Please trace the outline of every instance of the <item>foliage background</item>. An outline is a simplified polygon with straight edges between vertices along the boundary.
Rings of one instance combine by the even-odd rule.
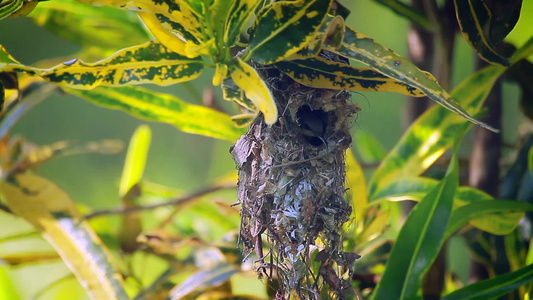
[[[149,123],[152,130],[152,141],[144,176],[145,180],[190,192],[207,185],[215,179],[235,169],[234,164],[228,152],[231,142],[183,133],[171,125],[158,123]],[[126,145],[134,129],[145,122],[119,111],[105,109],[70,95],[54,95],[26,114],[11,132],[23,135],[27,140],[43,146],[60,140],[78,140],[121,139]],[[119,206],[118,185],[125,156],[124,150],[120,155],[106,156],[91,154],[58,158],[44,164],[37,172],[59,185],[77,202],[95,209]],[[80,50],[79,46],[61,39],[36,25],[28,18],[10,18],[0,22],[0,42],[24,64],[31,64],[44,59],[70,55]],[[402,118],[404,109],[405,97],[399,94],[363,92],[352,97],[363,109],[353,123],[351,133],[356,136],[364,131],[369,132],[388,150],[396,143],[407,125]],[[409,23],[386,8],[371,0],[343,1],[351,11],[347,24],[374,38],[403,56],[407,56],[407,34]],[[10,271],[11,283],[23,299],[68,273],[67,269],[59,259],[56,263],[39,264]],[[503,141],[514,146],[521,126],[529,126],[519,110],[519,93],[517,87],[509,83],[504,83]],[[201,104],[203,89],[211,86],[212,70],[206,69],[199,80],[167,87],[147,86],[153,89],[173,94],[192,103]],[[458,35],[454,65],[453,87],[473,72],[474,52]],[[524,1],[522,13],[518,24],[508,38],[518,46],[531,34],[522,34],[528,27],[526,20],[533,20],[533,1]],[[464,253],[466,249],[459,237],[450,241],[451,264],[456,266],[465,280],[467,272]],[[0,243],[0,253],[15,253],[24,249],[51,249],[45,242],[37,237],[30,242],[18,242]],[[195,211],[182,219],[184,223],[212,239],[220,238],[223,232],[212,231],[212,224],[192,221]],[[0,213],[0,238],[12,232],[27,228],[4,213]],[[96,230],[100,233],[117,231],[119,218],[111,217]],[[143,267],[147,269],[145,281],[149,282],[159,273],[157,261],[148,261]],[[72,278],[61,284],[73,286],[69,290],[76,295],[85,295],[76,280]],[[220,88],[213,88],[218,103],[232,110],[232,105],[222,100]],[[0,265],[0,287],[7,283],[5,276],[6,269]],[[220,194],[230,202],[235,202],[234,191],[229,191]],[[62,298],[52,290],[43,295],[42,299]],[[468,137],[464,143],[462,153],[469,153]],[[238,217],[234,215],[226,222],[237,225]],[[511,159],[514,151],[506,151],[507,158]],[[258,284],[250,278],[250,285]]]

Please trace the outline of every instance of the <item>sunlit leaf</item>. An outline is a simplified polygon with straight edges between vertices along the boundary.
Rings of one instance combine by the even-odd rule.
[[[513,230],[518,224],[523,215],[522,212],[509,213],[509,210],[495,211],[492,205],[500,206],[495,202],[501,202],[501,200],[496,200],[491,196],[484,192],[474,188],[465,186],[458,188],[454,198],[454,211],[452,215],[456,213],[456,210],[469,205],[480,202],[484,204],[475,204],[481,206],[485,205],[488,211],[480,210],[478,215],[467,214],[460,212],[459,214],[469,219],[460,224],[462,226],[467,222],[471,225],[479,229],[490,233],[499,235],[507,233]],[[433,189],[438,184],[437,180],[421,177],[403,177],[393,181],[382,187],[376,195],[375,193],[376,198],[371,200],[372,204],[383,200],[394,201],[402,201],[406,200],[419,201]],[[506,203],[515,203],[513,200]],[[514,204],[510,204],[509,208],[513,207]],[[509,209],[513,211],[518,211],[515,209]]]
[[[122,48],[134,45],[145,43],[149,39],[149,35],[144,28],[135,13],[119,10],[113,7],[97,7],[88,5],[84,5],[72,0],[55,0],[40,3],[29,16],[38,25],[47,29],[65,40],[76,43],[84,47],[115,51]]]
[[[13,0],[9,1],[9,0],[4,3],[0,2],[0,20],[3,19],[7,17],[22,7],[23,3],[23,0]]]
[[[370,68],[361,68],[355,67],[342,63],[329,61],[320,57],[303,60],[295,60],[279,62],[275,64],[276,67],[299,83],[308,86],[317,88],[359,91],[393,92],[416,97],[420,97],[425,96],[422,92],[408,85],[381,74]]]
[[[496,299],[501,296],[505,295],[523,285],[529,282],[533,281],[533,264],[525,267],[517,271],[498,276],[497,277],[481,281],[475,283],[464,287],[440,298],[443,300],[452,300],[459,299],[463,300],[478,299]]]
[[[223,283],[229,279],[235,273],[239,272],[239,268],[235,265],[224,263],[220,263],[213,267],[202,270],[195,273],[184,281],[180,285],[173,288],[170,294],[170,299],[174,300],[181,299],[185,296],[194,291],[198,291],[205,288],[217,286]]]
[[[7,271],[7,267],[6,269],[3,264],[0,264],[0,286],[2,287],[0,290],[0,299],[20,300],[18,299],[20,299],[19,295],[17,295],[15,288]]]
[[[244,128],[248,126],[257,116],[257,114],[255,113],[251,113],[249,114],[241,114],[232,116],[231,118],[234,125],[239,128]]]
[[[355,217],[358,222],[362,221],[362,218],[367,206],[368,201],[368,197],[366,185],[366,182],[363,171],[360,165],[355,158],[350,149],[346,153],[346,187],[349,188],[349,193],[351,196],[351,205],[355,212]]]
[[[155,92],[137,87],[127,87],[114,88],[108,87],[101,87],[91,90],[65,89],[68,93],[77,95],[91,102],[104,107],[114,109],[119,109],[129,113],[135,117],[151,121],[170,123],[186,133],[198,134],[227,140],[235,142],[245,131],[234,126],[231,120],[230,116],[207,107],[190,104],[174,96]]]
[[[65,86],[81,89],[91,89],[98,86],[118,86],[147,83],[162,85],[168,85],[191,80],[199,76],[204,68],[201,60],[186,58],[165,48],[162,44],[155,42],[149,42],[142,45],[123,49],[108,58],[95,63],[86,63],[75,59],[49,69],[39,69],[5,61],[0,56],[0,71],[12,72],[13,71],[26,72],[31,75],[37,75],[49,81]],[[6,50],[0,47],[0,52],[7,56]]]
[[[374,292],[373,299],[415,299],[420,288],[422,277],[437,256],[444,241],[444,235],[451,213],[454,195],[458,185],[459,176],[457,155],[454,150],[454,155],[450,164],[447,174],[415,207],[408,216],[391,251],[385,271]]]
[[[53,183],[39,176],[29,173],[22,173],[7,181],[0,183],[1,190],[3,198],[15,214],[30,222],[49,241],[89,293],[95,299],[128,299],[122,287],[120,276],[111,263],[109,253],[97,236],[86,222],[82,220],[69,196]]]
[[[151,129],[146,125],[142,125],[137,128],[132,137],[129,144],[123,171],[119,187],[119,196],[123,197],[134,185],[139,183],[143,174],[150,144],[151,136]]]
[[[57,253],[39,252],[35,252],[33,253],[21,253],[9,255],[4,255],[0,256],[0,259],[4,262],[12,266],[16,266],[22,264],[34,263],[38,263],[47,261],[60,259],[60,257]]]
[[[376,238],[383,233],[383,230],[389,226],[389,220],[391,215],[391,211],[387,210],[386,212],[381,213],[370,222],[369,224],[365,225],[361,233],[357,236],[356,243],[360,245],[361,244],[366,243]]]
[[[147,11],[142,11],[138,13],[140,17],[146,26],[158,41],[170,50],[181,55],[186,56],[185,47],[186,41],[182,37],[177,35],[174,29],[177,23],[172,22],[168,20],[169,19],[162,15],[157,15],[151,12]]]
[[[374,199],[376,193],[381,186],[397,178],[418,176],[426,170],[445,150],[449,148],[459,129],[465,124],[465,120],[459,116],[437,105],[427,111],[412,124],[375,172],[370,185],[370,198]],[[453,91],[452,96],[460,101],[467,111],[473,114],[478,113],[494,83],[505,70],[503,66],[489,66],[468,77]],[[523,48],[519,49],[513,57],[511,62],[515,62],[521,58],[526,57],[533,52],[533,37]]]
[[[32,12],[39,2],[37,1],[31,1],[25,0],[27,1],[23,1],[23,4],[21,8],[20,8],[9,16],[10,17],[21,17],[25,16],[31,12]]]
[[[490,32],[491,24],[491,13],[483,0],[454,0],[457,14],[457,19],[461,29],[463,36],[474,49],[478,52],[479,56],[488,62],[507,66],[509,65],[509,61],[497,53],[491,40]]]
[[[265,122],[270,125],[275,123],[278,117],[277,112],[277,107],[271,92],[259,75],[256,70],[244,62],[240,59],[237,59],[238,64],[233,66],[230,71],[231,77],[237,86],[244,91],[246,97],[252,101],[254,105],[264,116]]]
[[[315,34],[320,27],[326,16],[332,0],[299,0],[297,1],[282,1],[273,3],[264,7],[258,14],[253,34],[251,37],[249,46],[251,58],[258,63],[267,64],[277,62],[288,57],[304,47],[312,40]]]
[[[342,47],[337,50],[332,47],[327,47],[327,49],[368,65],[378,71],[387,76],[416,88],[421,91],[434,101],[446,108],[462,116],[473,123],[487,128],[493,131],[498,131],[489,126],[474,119],[455,99],[456,99],[463,105],[465,104],[456,97],[451,97],[438,83],[434,77],[422,71],[406,58],[378,43],[369,37],[346,26],[346,31]]]
[[[468,222],[475,220],[482,220],[484,215],[495,214],[501,214],[502,218],[506,216],[510,219],[508,224],[501,222],[494,223],[486,222],[487,223],[485,227],[491,226],[493,228],[489,232],[493,234],[502,235],[508,234],[516,228],[525,211],[533,211],[533,204],[529,203],[509,200],[494,200],[490,201],[477,201],[458,208],[453,211],[446,233],[446,237],[450,236]]]

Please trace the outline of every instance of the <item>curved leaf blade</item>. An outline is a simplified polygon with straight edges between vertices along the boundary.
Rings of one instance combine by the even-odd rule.
[[[254,61],[263,64],[268,64],[280,61],[299,51],[311,41],[325,19],[332,0],[299,0],[297,1],[284,1],[276,2],[264,7],[258,14],[253,34],[250,39],[249,49],[249,54]]]
[[[490,36],[491,18],[491,13],[484,2],[480,0],[454,0],[457,17],[461,30],[463,36],[472,47],[478,52],[479,56],[488,62],[505,66],[509,66],[510,64],[508,60],[500,55],[493,47]]]
[[[244,62],[240,58],[237,60],[238,64],[232,66],[230,76],[238,87],[244,91],[246,98],[250,99],[257,108],[263,113],[266,124],[274,124],[277,120],[278,116],[276,103],[271,92],[259,75],[256,70]]]
[[[130,141],[127,152],[122,175],[119,186],[119,196],[123,198],[132,187],[140,182],[144,171],[151,139],[151,131],[149,126],[145,125],[140,125],[135,131]]]
[[[0,20],[4,19],[5,18],[14,13],[21,8],[23,4],[23,0],[13,0],[8,3],[0,4]]]
[[[373,294],[373,299],[415,299],[419,290],[423,274],[429,268],[439,252],[444,240],[445,229],[450,217],[454,195],[458,185],[459,178],[457,157],[454,155],[446,176],[412,210],[404,224],[393,247],[384,273]]]
[[[342,47],[337,50],[330,46],[326,49],[366,64],[385,75],[420,90],[431,99],[447,109],[456,113],[475,124],[496,132],[499,131],[475,119],[453,98],[439,85],[435,78],[422,71],[406,58],[401,56],[393,51],[376,42],[369,37],[346,26],[346,31]]]
[[[244,27],[259,5],[261,1],[251,0],[235,0],[231,9],[228,20],[225,26],[224,41],[224,46],[230,47],[234,45],[238,42],[240,35],[244,28]]]
[[[119,86],[148,83],[163,85],[168,85],[187,81],[197,78],[203,70],[203,62],[198,59],[191,59],[170,51],[158,42],[149,42],[142,45],[122,49],[108,58],[95,63],[86,63],[77,59],[66,62],[50,69],[40,69],[12,63],[0,63],[0,71],[17,71],[39,76],[51,82],[57,83],[63,86],[81,89],[92,89],[98,86]]]
[[[506,201],[509,205],[509,210],[503,209],[501,213],[491,206],[500,204],[492,204],[503,200],[496,200],[491,196],[482,191],[469,187],[466,186],[458,188],[454,198],[452,217],[457,213],[463,216],[472,216],[455,229],[455,231],[467,223],[479,229],[492,234],[501,235],[511,232],[519,223],[524,213],[519,212],[509,213],[509,211],[517,211],[517,209],[511,209],[516,201]],[[391,201],[397,201],[408,200],[419,201],[438,184],[437,180],[421,177],[404,177],[391,182],[387,184],[376,194],[376,198],[372,199],[370,203],[373,204],[386,200]],[[468,206],[475,203],[479,203],[476,207],[485,207],[489,210],[484,213],[482,208],[478,214],[470,215],[471,211],[467,209],[467,213],[459,212],[456,210],[464,210],[463,207]],[[451,220],[449,224],[453,224]]]
[[[360,91],[393,92],[415,97],[421,97],[425,96],[422,92],[404,83],[383,75],[370,68],[360,68],[337,62],[332,62],[320,57],[303,60],[295,60],[278,62],[275,65],[279,70],[286,74],[299,83],[308,86],[316,88],[333,89],[341,90]]]
[[[146,11],[142,11],[137,13],[145,25],[156,39],[167,48],[172,51],[181,55],[186,56],[185,47],[186,42],[179,37],[173,30],[172,23],[165,17],[161,15],[157,15],[151,12]]]
[[[474,202],[458,208],[452,212],[452,214],[445,236],[448,238],[468,222],[485,217],[487,215],[504,213],[507,215],[514,211],[518,216],[513,218],[508,226],[505,224],[500,223],[499,230],[493,230],[489,233],[500,235],[508,234],[516,228],[525,211],[533,211],[533,204],[529,203],[507,200],[494,200],[490,201],[482,201]]]
[[[88,48],[110,51],[144,43],[149,39],[149,35],[135,13],[119,10],[113,7],[100,7],[84,5],[72,0],[56,0],[52,1],[41,2],[28,17],[32,18],[35,23],[40,26],[45,28],[65,40],[73,42]]]
[[[174,300],[181,299],[185,296],[192,292],[209,287],[217,286],[223,283],[228,280],[234,274],[240,271],[238,267],[234,265],[226,263],[220,263],[212,267],[198,271],[179,285],[172,289],[170,293],[170,299]]]
[[[519,270],[475,283],[455,291],[441,298],[443,300],[447,300],[460,299],[464,300],[477,299],[494,299],[507,294],[508,293],[529,282],[533,281],[533,264]]]
[[[364,175],[363,170],[361,166],[357,161],[351,150],[347,150],[346,155],[346,178],[347,186],[350,190],[348,194],[351,195],[351,204],[355,212],[355,216],[356,220],[360,221],[363,219],[363,215],[366,209],[368,202],[368,195],[366,185],[366,181]]]
[[[155,92],[137,87],[120,87],[116,88],[104,87],[100,87],[92,90],[65,89],[68,93],[77,95],[91,102],[104,107],[112,109],[120,109],[130,114],[135,117],[151,121],[170,123],[184,132],[212,137],[231,141],[234,142],[246,131],[237,128],[233,125],[230,116],[207,107],[190,104],[174,96]]]
[[[112,265],[108,251],[90,227],[87,222],[82,220],[69,196],[51,181],[30,173],[21,173],[0,184],[2,194],[8,205],[16,214],[32,224],[53,246],[93,299],[129,299],[122,287],[121,277]]]

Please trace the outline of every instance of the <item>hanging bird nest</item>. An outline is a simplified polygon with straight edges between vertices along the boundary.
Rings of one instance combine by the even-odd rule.
[[[272,90],[279,113],[278,122],[270,126],[265,124],[261,116],[250,125],[248,132],[239,139],[231,152],[239,170],[238,201],[242,205],[241,214],[240,243],[247,257],[253,252],[257,254],[256,269],[258,273],[277,277],[280,283],[277,298],[282,299],[320,299],[324,297],[342,299],[353,294],[350,281],[356,254],[343,252],[342,237],[342,225],[349,220],[352,208],[344,198],[345,190],[345,151],[350,147],[352,140],[349,131],[350,117],[360,110],[350,102],[350,92],[344,91],[310,88],[297,83],[274,68],[261,67],[261,72]],[[264,236],[269,246],[265,256],[263,246]]]

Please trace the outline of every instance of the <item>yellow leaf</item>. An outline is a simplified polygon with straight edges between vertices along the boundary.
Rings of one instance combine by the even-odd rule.
[[[240,59],[237,59],[238,63],[231,71],[231,77],[237,86],[245,92],[246,97],[250,99],[257,108],[263,113],[266,124],[271,125],[277,121],[277,108],[273,96],[263,80],[260,77],[257,71]]]
[[[168,49],[181,55],[186,56],[185,51],[185,44],[186,42],[183,37],[181,37],[174,33],[174,31],[171,32],[171,28],[169,28],[159,21],[155,14],[151,12],[147,11],[142,11],[137,13],[141,19],[156,39]]]
[[[52,182],[39,176],[28,172],[15,175],[14,177],[0,183],[0,188],[3,198],[13,212],[33,225],[52,245],[86,290],[92,299],[129,299],[122,287],[122,279],[112,266],[109,253],[100,240],[87,223],[80,217],[75,205],[67,194]]]
[[[346,151],[346,176],[347,186],[350,190],[351,198],[351,203],[355,212],[356,221],[361,222],[368,203],[368,194],[366,184],[366,182],[363,171],[360,165],[355,158],[351,150]]]

